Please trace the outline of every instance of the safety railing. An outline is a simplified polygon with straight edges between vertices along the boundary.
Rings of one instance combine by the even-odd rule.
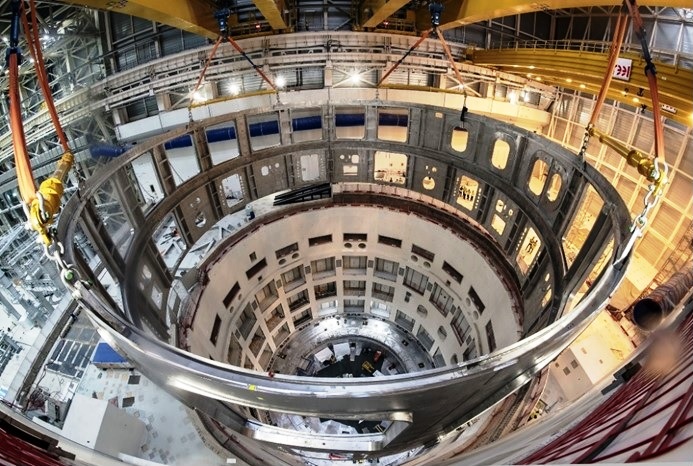
[[[496,42],[491,45],[488,50],[495,50],[502,51],[526,49],[599,53],[607,54],[611,46],[611,41],[579,40],[567,39],[565,40],[530,40],[520,41],[516,40]],[[649,50],[655,62],[671,65],[677,68],[693,69],[693,54],[685,53],[678,51],[665,49],[653,48]],[[639,44],[631,43],[624,43],[620,53],[635,54],[640,55],[642,50]]]
[[[143,299],[137,300],[134,292],[144,286],[155,258],[147,259],[147,271],[137,259],[147,247],[148,239],[167,214],[198,188],[212,179],[292,148],[285,146],[259,150],[251,156],[242,155],[210,169],[175,187],[143,220],[131,225],[136,232],[125,262],[114,253],[107,228],[99,226],[105,221],[87,215],[89,203],[118,172],[140,156],[151,151],[165,157],[158,149],[169,139],[217,124],[221,119],[198,122],[140,143],[89,180],[66,206],[60,226],[61,238],[74,238],[79,224],[87,225],[89,231],[104,233],[90,237],[99,255],[117,273],[122,270],[128,318],[112,306],[97,283],[75,282],[75,291],[108,341],[121,350],[155,382],[176,391],[186,402],[216,416],[228,406],[245,406],[282,412],[300,412],[310,417],[326,414],[401,421],[417,420],[412,427],[397,434],[388,448],[402,448],[424,435],[428,438],[453,427],[488,408],[506,393],[520,386],[540,368],[544,366],[587,325],[621,280],[628,255],[625,245],[629,216],[617,193],[592,167],[581,164],[573,154],[542,141],[542,150],[551,150],[552,158],[571,172],[577,170],[613,208],[604,211],[600,226],[594,229],[593,241],[586,244],[584,270],[575,269],[572,276],[564,279],[571,287],[581,282],[610,236],[614,238],[614,250],[610,262],[572,314],[551,324],[552,317],[542,318],[542,327],[523,340],[471,361],[423,372],[367,380],[306,378],[280,374],[270,376],[209,360],[168,345],[166,341],[152,337],[148,329]],[[504,187],[501,178],[483,166],[491,164],[486,158],[474,161],[451,150],[430,152],[412,145],[407,150],[411,157],[422,156],[444,158],[462,170]],[[542,224],[550,213],[540,212],[519,194],[523,189],[507,186],[501,190],[510,194],[535,224]],[[457,406],[455,412],[421,407],[419,395],[423,389],[435,391],[438,399]],[[538,151],[536,136],[489,119],[486,127],[523,137]],[[384,447],[380,440],[352,438],[343,448],[365,451]],[[93,275],[73,245],[66,243],[66,259],[78,265],[83,278]],[[436,114],[445,113],[445,120],[454,125],[458,120],[457,113],[438,107],[432,108],[417,106],[418,112],[428,108],[427,119],[438,121]],[[256,439],[284,442],[285,438],[273,437],[277,429],[257,427],[251,432]],[[359,146],[374,148],[394,143],[373,140],[357,142]],[[473,392],[481,384],[486,384],[485,394],[477,400],[462,395]],[[319,450],[327,438],[313,436],[303,439]],[[468,122],[470,134],[481,122],[481,117],[471,116]],[[547,239],[553,259],[560,256],[559,246],[550,246],[556,241]],[[330,141],[331,146],[350,147],[353,141]],[[363,182],[376,183],[371,173],[363,178]],[[490,154],[489,150],[474,150],[475,154]],[[123,199],[123,205],[135,203],[133,199]],[[228,120],[235,117],[230,114],[217,117]],[[337,157],[338,151],[329,151],[329,157]],[[448,195],[438,201],[455,201]],[[563,295],[563,289],[555,288],[556,295]],[[357,406],[353,403],[354,396],[361,400]],[[476,143],[489,146],[491,140]],[[252,146],[245,138],[243,147]],[[409,189],[424,189],[412,184]],[[163,159],[158,166],[166,167]]]

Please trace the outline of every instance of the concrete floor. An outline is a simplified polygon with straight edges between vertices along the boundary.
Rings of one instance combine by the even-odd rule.
[[[87,367],[76,392],[90,397],[96,394],[97,398],[109,400],[117,397],[119,407],[125,398],[134,398],[134,405],[122,409],[143,421],[146,425],[147,433],[147,442],[142,448],[140,458],[162,464],[180,466],[198,465],[203,466],[227,465],[226,458],[221,458],[205,446],[197,432],[186,408],[180,403],[142,375],[138,384],[128,384],[129,377],[135,373],[125,369],[112,369],[102,370],[91,364]]]

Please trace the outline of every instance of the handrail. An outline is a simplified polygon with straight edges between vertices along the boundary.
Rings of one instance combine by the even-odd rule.
[[[360,419],[389,419],[398,413],[409,412],[426,417],[414,400],[422,390],[434,390],[442,399],[457,400],[456,408],[430,432],[435,432],[451,428],[457,420],[470,418],[498,401],[502,395],[524,383],[538,368],[547,364],[581,331],[588,325],[622,279],[629,256],[627,248],[629,214],[612,186],[591,166],[581,164],[575,157],[555,147],[555,158],[581,174],[611,206],[603,212],[606,220],[599,232],[613,236],[615,244],[610,263],[595,281],[591,290],[570,314],[520,341],[473,360],[446,367],[374,380],[324,379],[304,378],[282,374],[270,375],[212,361],[171,346],[155,338],[132,322],[118,309],[112,309],[97,288],[80,281],[75,284],[83,303],[91,312],[91,316],[109,342],[118,347],[137,364],[147,368],[153,381],[175,391],[178,395],[205,412],[215,412],[219,402],[284,412],[300,412],[306,415],[319,415],[325,412],[348,418],[358,415]],[[82,188],[79,197],[73,197],[65,208],[64,222],[60,223],[61,238],[73,238],[83,209],[102,183],[111,178],[113,173],[153,147],[173,137],[220,121],[214,119],[194,122],[187,128],[181,128],[143,142],[90,178]],[[160,208],[149,215],[130,244],[131,251],[139,250],[141,239],[150,236],[152,225],[158,224],[161,216],[175,203],[165,201]],[[208,171],[178,187],[175,194],[182,198],[206,177],[214,178],[214,174]],[[459,398],[462,393],[481,383],[486,384],[487,391],[471,404]],[[240,157],[211,169],[228,171],[231,166],[259,160],[272,152],[268,149],[250,159]],[[132,284],[139,275],[136,262],[128,260],[125,266],[131,265],[127,282]],[[392,448],[400,447],[415,434],[408,429],[401,434]],[[68,260],[72,261],[76,252],[72,245],[67,245]],[[233,119],[233,113],[216,118]],[[84,270],[82,276],[90,277],[90,270]],[[358,408],[353,403],[353,397],[359,398]],[[452,110],[439,109],[453,116]],[[472,123],[480,117],[472,116]]]
[[[193,87],[201,69],[200,53],[207,54],[214,44],[159,58],[112,75],[55,102],[64,127],[105,109],[115,109],[148,96],[151,92],[158,93],[183,86]],[[245,39],[239,42],[254,59],[258,53],[270,66],[281,66],[287,63],[296,63],[297,59],[304,58],[320,64],[330,59],[335,66],[342,56],[344,62],[352,63],[364,54],[358,50],[368,49],[370,60],[377,59],[383,68],[387,66],[389,58],[407,49],[411,37],[392,34],[340,32],[331,32],[328,37],[323,33],[313,32],[299,33],[268,37]],[[254,72],[238,54],[220,51],[215,62],[210,67],[209,74],[221,74]],[[25,126],[34,128],[27,135],[27,143],[31,144],[52,134],[53,130],[47,110],[43,110],[25,118]],[[414,52],[406,62],[421,65],[434,65],[446,70],[448,65],[442,48],[437,41],[430,41],[425,50],[418,55]],[[11,133],[0,134],[0,162],[12,156],[12,150],[8,147]],[[494,72],[503,80],[523,86],[526,81],[510,73]],[[464,44],[450,43],[454,55],[460,56],[465,48]],[[465,63],[465,72],[474,72],[474,66]],[[431,58],[432,48],[438,50],[440,58]],[[286,50],[279,53],[281,47],[296,53],[285,55]],[[476,68],[488,75],[490,70],[480,67]],[[315,53],[315,48],[320,48],[320,53]]]
[[[608,54],[611,46],[611,41],[569,39],[553,40],[515,40],[503,41],[492,43],[488,49],[478,48],[474,50],[500,51],[509,50],[531,49],[561,51],[591,52]],[[654,48],[650,50],[653,57],[659,62],[666,64],[673,65],[674,67],[693,68],[693,54],[667,49]],[[642,51],[640,44],[624,42],[621,48],[621,53],[627,53],[641,55]]]

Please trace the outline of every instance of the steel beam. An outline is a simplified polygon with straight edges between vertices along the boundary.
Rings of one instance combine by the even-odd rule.
[[[395,13],[401,8],[408,4],[409,0],[379,0],[368,6],[373,10],[373,15],[362,24],[362,27],[367,28],[375,28],[389,17]]]
[[[212,0],[129,0],[125,2],[114,2],[103,0],[61,0],[66,3],[135,16],[154,21],[181,29],[213,39],[219,36],[219,28],[214,16],[215,7]]]
[[[284,0],[253,0],[253,2],[257,8],[268,22],[272,29],[277,30],[284,30],[288,29],[288,26],[284,20],[282,13],[284,9]]]
[[[547,0],[540,2],[534,2],[527,0],[500,0],[491,2],[484,0],[466,0],[461,2],[446,2],[442,16],[440,29],[444,30],[501,17],[525,13],[558,9],[589,7],[594,6],[596,2],[601,6],[617,6],[622,4],[622,0],[602,0],[598,2],[591,0]],[[690,0],[668,0],[664,2],[660,0],[638,0],[640,6],[660,6],[664,3],[671,7],[690,8]],[[416,25],[420,29],[430,27],[423,22],[428,12],[419,11],[417,17],[421,23]]]
[[[606,69],[606,53],[534,48],[510,48],[499,50],[480,50],[474,52],[473,59],[474,65],[485,66],[535,79],[540,78],[543,83],[595,94],[599,91]],[[677,110],[675,114],[663,113],[667,117],[688,125],[693,114],[693,103],[690,98],[690,91],[693,86],[693,71],[661,63],[656,63],[660,103],[673,107]],[[636,107],[645,104],[650,111],[652,107],[648,81],[643,72],[644,64],[636,54],[625,53],[620,56],[633,59],[633,71],[630,81],[612,81],[607,97]]]

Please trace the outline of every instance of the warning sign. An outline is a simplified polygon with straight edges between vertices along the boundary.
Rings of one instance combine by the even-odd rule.
[[[613,71],[613,78],[625,81],[630,81],[632,69],[632,59],[618,58]]]

